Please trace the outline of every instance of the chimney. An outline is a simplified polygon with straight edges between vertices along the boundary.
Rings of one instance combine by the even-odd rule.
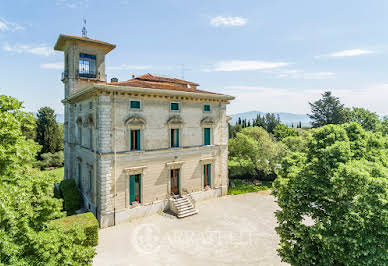
[[[136,78],[135,77],[134,73],[133,75],[132,73],[132,79]]]
[[[111,78],[111,83],[113,83],[118,82],[118,78]]]

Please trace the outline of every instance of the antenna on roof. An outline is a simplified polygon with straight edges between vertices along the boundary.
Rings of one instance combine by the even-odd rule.
[[[83,19],[84,25],[82,29],[82,37],[88,38],[87,37],[87,33],[86,24],[87,22],[85,18]]]
[[[181,64],[181,77],[184,81],[184,75],[186,70],[188,70],[188,71],[192,69],[185,68],[185,65],[183,64]]]

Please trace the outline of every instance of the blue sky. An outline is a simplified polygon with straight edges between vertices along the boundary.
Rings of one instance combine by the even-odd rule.
[[[185,79],[200,83],[200,89],[235,95],[237,99],[227,108],[230,114],[247,111],[309,113],[309,102],[318,99],[323,91],[330,90],[348,106],[364,107],[381,114],[388,114],[388,12],[388,1],[278,1],[225,1],[189,1],[175,0],[153,1],[114,0],[108,1],[94,0],[1,0],[0,8],[0,93],[10,95],[24,101],[26,110],[35,111],[42,106],[49,106],[62,114],[63,85],[60,80],[60,75],[63,70],[63,54],[52,50],[59,33],[81,35],[83,16],[87,19],[88,37],[110,42],[118,46],[106,58],[108,78],[117,77],[121,80],[129,80],[132,74],[154,73],[181,78],[183,65]]]

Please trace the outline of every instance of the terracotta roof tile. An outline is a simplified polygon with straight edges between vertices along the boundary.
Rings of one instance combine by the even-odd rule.
[[[144,75],[133,78],[131,80],[119,82],[115,82],[107,83],[109,85],[122,86],[126,86],[157,89],[171,90],[191,92],[200,93],[217,94],[219,93],[215,93],[196,89],[199,84],[179,79],[156,76],[152,75],[148,73]]]

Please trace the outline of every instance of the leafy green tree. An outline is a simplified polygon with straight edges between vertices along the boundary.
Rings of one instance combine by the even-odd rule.
[[[323,93],[321,99],[313,103],[309,103],[310,105],[312,114],[307,114],[312,121],[312,127],[318,127],[323,126],[329,124],[341,124],[346,122],[346,112],[344,106],[337,97],[332,96],[331,91],[326,91],[328,92]]]
[[[275,181],[273,192],[281,209],[275,213],[279,224],[276,229],[280,237],[280,247],[278,251],[283,260],[293,265],[388,265],[388,207],[388,139],[380,134],[366,131],[357,123],[339,125],[329,125],[313,130],[308,140],[306,152],[294,152],[287,155],[282,161],[282,166]]]
[[[350,122],[356,122],[360,124],[366,130],[372,131],[376,131],[379,126],[381,122],[378,115],[375,113],[363,108],[358,108],[354,107],[350,110],[348,110],[347,115],[347,121]]]
[[[261,127],[249,127],[241,130],[234,138],[229,141],[229,154],[231,159],[237,161],[241,166],[248,167],[258,176],[259,176],[261,172],[268,174],[274,173],[275,170],[279,165],[280,160],[284,152],[284,146],[280,143],[276,143],[269,133]]]
[[[388,135],[388,115],[386,118],[385,116],[382,122],[378,128],[378,131],[382,133],[385,137],[386,136]]]
[[[265,128],[269,133],[273,133],[273,131],[278,124],[280,124],[280,119],[279,115],[276,116],[275,114],[271,113],[267,113],[265,116]]]
[[[35,162],[36,153],[39,149],[39,145],[24,136],[22,132],[22,125],[30,116],[21,111],[22,103],[9,96],[0,95],[0,265],[90,265],[95,252],[93,248],[84,245],[86,237],[84,232],[75,226],[70,232],[65,233],[62,229],[50,225],[51,220],[65,216],[62,210],[62,201],[53,197],[53,188],[55,177],[48,172],[41,172],[31,167]]]
[[[55,117],[54,110],[49,107],[43,107],[38,110],[37,118],[38,116],[37,125],[37,130],[36,128],[37,133],[36,140],[42,147],[41,153],[49,153],[47,152],[54,153],[60,150],[62,144],[63,138],[61,138],[61,134],[60,129],[56,121]]]
[[[297,136],[299,135],[298,131],[292,128],[290,128],[283,124],[279,124],[274,128],[273,133],[274,137],[278,140],[281,140],[287,137],[292,136]]]
[[[22,103],[11,97],[3,95],[0,95],[0,180],[5,178],[11,173],[18,169],[20,165],[26,165],[24,166],[32,165],[36,153],[40,147],[32,139],[26,139],[21,130],[22,125],[33,124],[31,116],[21,111],[22,107]]]

